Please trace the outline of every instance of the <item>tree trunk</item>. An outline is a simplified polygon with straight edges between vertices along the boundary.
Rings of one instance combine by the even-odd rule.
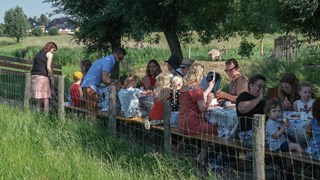
[[[264,47],[263,40],[264,42],[264,37],[263,35],[260,41],[260,57],[262,60],[264,53]]]
[[[168,43],[168,45],[170,49],[171,54],[174,55],[178,56],[180,59],[180,63],[181,63],[183,56],[180,44],[179,39],[175,30],[173,29],[168,29],[164,31],[164,34]]]
[[[19,45],[20,39],[19,37],[18,37],[16,37],[16,40]]]

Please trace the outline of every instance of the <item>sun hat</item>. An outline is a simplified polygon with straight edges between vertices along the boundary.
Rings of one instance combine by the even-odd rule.
[[[180,66],[181,68],[185,67],[190,66],[195,62],[193,59],[185,58],[184,57]]]
[[[165,62],[167,63],[176,69],[178,68],[180,64],[180,60],[178,56],[174,55],[171,55],[168,60],[164,61]]]
[[[73,76],[74,80],[78,80],[82,78],[83,76],[83,74],[79,71],[77,71],[73,73]]]

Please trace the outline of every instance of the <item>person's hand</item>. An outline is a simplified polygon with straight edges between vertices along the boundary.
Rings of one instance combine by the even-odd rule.
[[[289,108],[289,111],[292,107],[292,105],[286,97],[285,100],[283,102],[283,108],[288,110]]]
[[[286,128],[290,127],[290,123],[287,117],[285,120],[284,127],[285,125],[285,129]]]
[[[260,89],[258,98],[259,98],[260,101],[263,101],[264,97],[264,90],[262,89]]]
[[[215,83],[215,82],[214,78],[213,80],[209,82],[209,86],[213,87]]]
[[[216,97],[219,99],[224,99],[225,97],[224,96],[224,92],[220,90],[219,89],[216,93]]]

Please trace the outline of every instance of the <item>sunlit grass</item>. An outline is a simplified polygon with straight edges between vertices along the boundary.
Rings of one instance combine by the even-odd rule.
[[[3,179],[102,179],[157,179],[161,178],[170,179],[198,179],[195,169],[189,163],[181,161],[173,157],[153,152],[145,153],[141,147],[135,146],[125,139],[119,138],[113,138],[106,133],[105,127],[100,126],[96,123],[82,119],[67,119],[64,121],[41,114],[0,105],[0,162],[0,177]]]

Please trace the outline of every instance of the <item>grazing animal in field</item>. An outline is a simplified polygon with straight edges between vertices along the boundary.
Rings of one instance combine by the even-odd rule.
[[[213,60],[217,60],[221,61],[222,59],[222,54],[226,52],[226,48],[224,46],[222,50],[214,49],[212,49],[209,53],[209,59],[215,61]]]

